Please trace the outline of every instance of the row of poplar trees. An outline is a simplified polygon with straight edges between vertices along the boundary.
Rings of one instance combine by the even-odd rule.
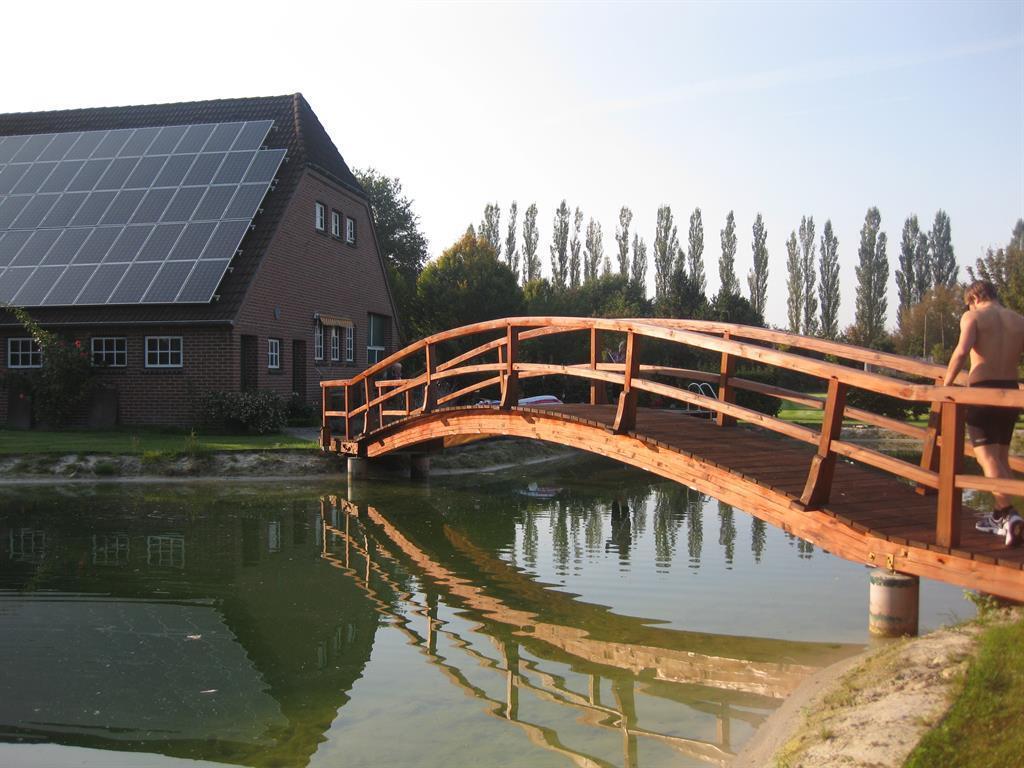
[[[578,206],[574,212],[563,199],[554,212],[550,250],[551,283],[555,289],[574,288],[615,270],[631,282],[645,287],[649,260],[647,242],[632,228],[634,215],[629,207],[621,207],[615,234],[616,252],[605,253],[601,223],[590,217],[584,229],[584,215]],[[819,240],[813,216],[805,216],[786,240],[787,314],[789,331],[833,339],[840,338],[839,317],[840,302],[839,243],[830,220],[826,220]],[[899,318],[938,286],[952,288],[957,284],[958,270],[952,245],[949,215],[941,210],[936,213],[930,233],[922,230],[915,214],[905,219],[896,276],[899,296]],[[871,347],[883,346],[888,338],[886,329],[889,270],[886,233],[881,229],[881,214],[874,206],[867,211],[861,231],[858,252],[855,322],[844,334],[849,341]],[[686,248],[681,245],[670,205],[659,207],[652,247],[655,301],[669,293],[674,276],[682,275],[702,294],[706,293],[703,220],[699,206],[690,214]],[[508,225],[502,233],[500,205],[487,203],[477,234],[487,240],[524,285],[541,277],[537,204],[527,207],[522,224],[522,249],[519,245],[518,203],[510,204]],[[752,267],[747,276],[748,299],[756,314],[765,315],[769,270],[768,235],[762,215],[758,213],[752,226]],[[720,295],[741,296],[741,285],[734,268],[738,240],[734,213],[730,211],[720,232],[721,249],[718,261]]]

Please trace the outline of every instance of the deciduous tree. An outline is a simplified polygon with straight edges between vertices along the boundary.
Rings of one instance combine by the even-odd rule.
[[[936,214],[928,240],[933,278],[931,283],[935,286],[944,285],[950,287],[956,286],[958,278],[958,268],[951,239],[951,229],[949,216],[941,208]]]
[[[687,260],[690,277],[702,294],[706,293],[706,277],[703,260],[704,240],[704,234],[701,211],[698,207],[692,212],[689,223]]]
[[[484,213],[478,229],[478,236],[483,238],[492,245],[498,258],[501,257],[502,249],[500,233],[500,216],[501,218],[500,206],[496,203],[488,203],[485,207]]]
[[[524,284],[541,278],[541,267],[540,258],[538,254],[539,232],[537,225],[538,207],[533,202],[525,212],[523,228],[524,251],[523,255],[524,261],[523,276]]]
[[[509,221],[505,243],[505,258],[506,262],[518,279],[520,272],[520,265],[519,267],[520,255],[517,246],[517,223],[518,209],[517,202],[513,201],[510,206],[509,213]]]
[[[748,276],[748,285],[750,292],[750,301],[754,311],[763,317],[766,305],[768,273],[767,231],[761,213],[757,213],[752,229],[753,235],[752,250],[753,266]]]
[[[619,220],[615,235],[618,247],[618,256],[619,272],[621,275],[629,277],[631,273],[629,252],[630,246],[630,226],[633,216],[632,211],[627,207],[624,206],[620,209]]]
[[[721,283],[720,292],[739,295],[739,284],[735,274],[735,258],[737,247],[737,240],[735,232],[735,220],[733,211],[730,211],[727,216],[725,227],[720,233],[722,250],[719,265],[719,274]]]
[[[677,231],[670,206],[664,205],[657,210],[656,230],[653,249],[654,253],[655,279],[655,299],[662,297],[667,293],[672,275],[676,265],[676,256],[679,249]]]
[[[791,333],[800,333],[803,305],[803,288],[804,284],[801,266],[801,262],[796,232],[792,231],[790,237],[786,242],[787,256],[787,310],[788,328]]]
[[[856,271],[858,284],[856,294],[855,326],[860,343],[870,347],[876,347],[886,338],[885,325],[887,306],[886,292],[889,270],[886,249],[887,234],[880,230],[881,216],[876,206],[867,211],[861,232]]]
[[[584,215],[578,206],[575,210],[573,224],[573,235],[570,244],[569,273],[569,282],[571,287],[575,288],[579,287],[581,278],[581,250],[582,246],[581,237],[581,233]]]
[[[587,225],[584,256],[584,282],[590,282],[598,278],[599,265],[604,264],[606,275],[610,270],[603,249],[603,239],[600,223],[590,218]]]
[[[821,335],[828,339],[835,340],[839,335],[838,314],[841,300],[840,291],[838,251],[838,240],[834,233],[830,218],[825,224],[821,238],[820,269],[820,284],[819,291],[821,318]]]
[[[899,259],[899,267],[895,273],[895,278],[898,292],[899,306],[898,310],[900,323],[902,323],[904,314],[914,304],[921,299],[918,294],[917,248],[920,231],[917,216],[913,214],[906,219],[902,230]]]
[[[552,279],[552,285],[557,289],[564,289],[567,283],[568,271],[568,247],[570,211],[564,198],[556,210],[553,221],[552,243],[550,248]]]
[[[1024,313],[1024,219],[1018,219],[1015,225],[1008,245],[994,251],[990,248],[985,256],[978,259],[974,268],[968,267],[967,270],[971,280],[986,280],[994,284],[1003,303],[1018,312]]]
[[[799,229],[799,236],[801,248],[801,269],[803,280],[802,296],[803,300],[802,323],[802,333],[809,336],[816,335],[818,331],[817,322],[818,302],[815,257],[816,253],[815,225],[812,217],[802,217]]]
[[[645,291],[646,287],[647,259],[647,247],[645,241],[634,233],[632,247],[632,258],[630,274],[630,281]]]

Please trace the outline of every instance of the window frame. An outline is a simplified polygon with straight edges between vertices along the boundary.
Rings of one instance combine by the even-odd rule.
[[[354,218],[346,216],[345,219],[345,242],[349,245],[357,245],[357,232],[356,221]]]
[[[324,359],[325,346],[324,345],[324,325],[317,319],[314,329],[314,360],[321,361]]]
[[[159,335],[155,336],[146,336],[144,344],[144,367],[148,369],[178,369],[183,368],[184,358],[184,345],[182,336]],[[166,352],[169,363],[151,362],[151,352],[155,354],[158,362],[162,353]],[[169,342],[168,350],[162,350],[158,347],[163,340]],[[151,342],[156,342],[157,347],[154,351],[150,349]],[[174,363],[173,357],[176,351],[180,362]],[[178,349],[174,351],[173,346],[175,340],[178,344]]]
[[[340,352],[341,348],[340,335],[339,330],[337,326],[331,326],[330,346],[331,362],[339,362],[341,356]]]
[[[127,337],[121,336],[97,336],[90,339],[90,361],[93,366],[99,368],[127,368]],[[113,362],[97,361],[97,355],[104,357],[108,355],[113,355]],[[115,343],[113,349],[107,349],[106,341]],[[97,342],[101,342],[104,348],[97,350]],[[123,362],[116,362],[120,356]]]
[[[386,356],[386,339],[373,339],[373,317],[381,318],[382,324],[382,333],[386,333],[387,316],[369,312],[368,317],[367,344],[367,365],[372,365],[383,360]],[[380,341],[380,344],[372,344],[373,341]]]
[[[345,354],[344,361],[350,363],[354,362],[355,331],[354,326],[345,326],[345,333],[344,344]]]
[[[10,369],[30,369],[41,368],[43,364],[42,353],[42,349],[33,337],[12,337],[7,339],[7,367]],[[21,342],[28,342],[28,350],[21,349]],[[29,363],[20,362],[24,356],[28,357]],[[15,353],[20,361],[16,364],[13,362]],[[15,352],[14,347],[16,342],[20,348]],[[38,363],[32,361],[37,359]]]
[[[268,370],[280,370],[281,366],[281,339],[274,337],[268,337],[267,356],[267,366]]]
[[[333,208],[331,211],[331,224],[330,233],[333,238],[341,240],[342,236],[342,222],[343,218],[341,213]]]
[[[324,203],[315,200],[314,228],[319,232],[326,232],[327,220],[327,208]]]

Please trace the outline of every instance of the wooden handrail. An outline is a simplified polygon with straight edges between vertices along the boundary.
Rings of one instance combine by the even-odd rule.
[[[816,447],[801,502],[810,509],[827,503],[831,475],[837,455],[864,463],[928,489],[938,489],[936,542],[948,547],[957,545],[963,490],[980,490],[1024,494],[1024,481],[991,479],[961,473],[960,464],[974,450],[962,440],[966,406],[983,405],[1024,408],[1024,391],[938,386],[943,369],[930,363],[828,341],[760,328],[703,321],[655,318],[627,319],[556,317],[514,317],[474,324],[432,335],[398,351],[350,379],[321,381],[324,421],[320,439],[326,448],[332,441],[329,418],[344,419],[346,441],[352,439],[351,419],[362,416],[364,435],[386,425],[388,418],[413,416],[495,386],[500,387],[500,408],[511,408],[518,402],[521,379],[555,375],[590,381],[589,402],[603,402],[606,384],[622,387],[612,430],[620,434],[635,430],[637,393],[645,392],[714,413],[720,425],[741,420]],[[922,442],[925,456],[920,466],[841,439],[839,430],[845,418],[880,427]],[[850,387],[911,402],[930,403],[935,416],[926,429],[845,404]],[[589,348],[586,362],[538,363],[523,361],[519,346],[532,339],[582,331],[588,333]],[[718,373],[641,362],[642,339],[660,340],[720,355]],[[814,430],[745,408],[733,402],[735,391],[749,391],[824,411],[822,430]],[[804,374],[828,382],[828,397],[822,398],[735,376],[738,359]],[[601,363],[600,338],[607,333],[626,335],[627,351],[625,363]],[[932,380],[922,384],[803,355],[793,350],[825,355]],[[393,364],[422,355],[425,362],[422,375],[394,380],[375,380]],[[437,358],[441,343],[495,332],[499,335],[443,361]],[[654,376],[718,384],[719,397],[713,398],[657,380]],[[344,410],[328,410],[329,389],[344,389]],[[474,379],[444,394],[437,391],[438,382],[466,377]],[[352,404],[350,392],[353,385],[363,389],[361,404]],[[413,392],[423,388],[423,404],[413,408]],[[1011,456],[1011,467],[1024,470],[1024,457]]]

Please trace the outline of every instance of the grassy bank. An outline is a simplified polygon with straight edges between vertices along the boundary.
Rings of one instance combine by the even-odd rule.
[[[977,654],[969,666],[957,698],[943,720],[925,736],[905,764],[905,768],[987,768],[1024,764],[1024,635],[1024,618],[1008,625],[997,625],[986,628],[979,641]]]
[[[150,454],[174,455],[207,452],[315,449],[316,443],[286,434],[258,435],[215,435],[135,429],[105,431],[33,431],[0,430],[0,455],[45,454],[101,454],[139,456]]]

